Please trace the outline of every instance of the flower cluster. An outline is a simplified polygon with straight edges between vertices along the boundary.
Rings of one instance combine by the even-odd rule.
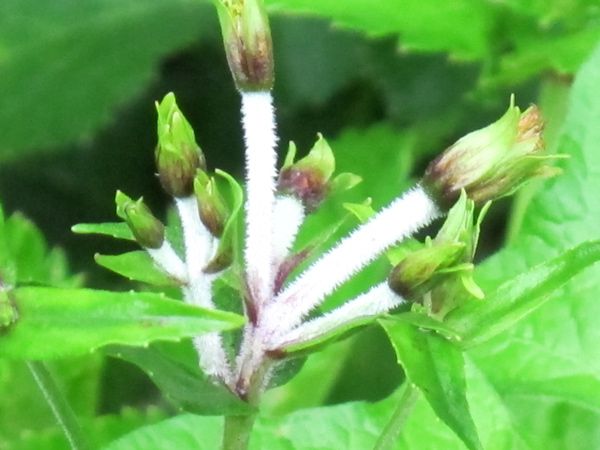
[[[293,142],[281,170],[277,171],[277,136],[272,94],[273,66],[268,20],[259,0],[215,0],[219,12],[230,69],[241,96],[241,111],[246,151],[245,242],[242,256],[236,259],[236,226],[242,201],[241,189],[230,176],[220,171],[211,174],[193,131],[170,93],[157,105],[158,123],[157,169],[162,187],[174,198],[183,231],[184,254],[179,256],[165,235],[164,227],[140,200],[134,201],[119,192],[117,196],[118,215],[125,220],[139,244],[144,247],[160,268],[180,283],[185,301],[206,308],[216,308],[212,295],[213,282],[233,263],[242,267],[240,283],[247,322],[234,359],[217,332],[197,337],[194,341],[203,371],[249,401],[264,389],[274,364],[295,347],[324,337],[333,331],[379,316],[407,302],[425,304],[439,319],[466,296],[456,294],[461,289],[475,299],[484,296],[471,278],[474,254],[483,211],[475,221],[474,207],[509,194],[533,177],[552,175],[555,171],[547,166],[541,138],[542,123],[536,106],[521,112],[512,99],[508,110],[497,122],[463,137],[432,162],[419,183],[372,216],[290,281],[289,274],[307,255],[292,251],[295,238],[307,215],[315,211],[331,192],[352,187],[361,180],[354,174],[335,175],[335,157],[328,143],[320,134],[311,152],[297,161]],[[436,237],[409,249],[397,248],[390,254],[393,264],[389,279],[322,315],[313,316],[314,311],[333,292],[373,260],[436,219],[448,216]],[[234,195],[223,195],[223,185],[229,186]]]

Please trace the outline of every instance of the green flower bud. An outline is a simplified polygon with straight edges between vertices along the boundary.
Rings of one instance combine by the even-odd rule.
[[[332,149],[320,133],[318,139],[307,156],[295,162],[296,147],[294,143],[290,142],[289,150],[280,173],[278,183],[278,191],[283,194],[294,196],[300,200],[308,211],[314,211],[323,200],[330,190],[330,179],[335,169],[335,160]]]
[[[411,254],[394,267],[388,279],[388,283],[391,289],[408,300],[414,301],[422,296],[433,288],[440,281],[437,273],[454,265],[463,258],[465,250],[465,245],[461,243],[446,243],[444,244],[426,247]]]
[[[158,115],[158,144],[156,149],[155,158],[160,181],[166,192],[175,197],[185,197],[191,195],[193,191],[193,182],[196,172],[200,168],[205,169],[204,155],[196,142],[193,129],[178,107],[173,93],[168,93],[160,103],[156,103]]]
[[[214,237],[221,237],[226,223],[230,213],[226,204],[221,194],[218,189],[218,186],[214,177],[209,177],[207,173],[202,170],[199,170],[194,181],[194,189],[198,205],[200,217],[201,221],[211,233]]]
[[[214,0],[220,21],[227,60],[237,88],[241,91],[260,91],[269,90],[273,87],[274,77],[274,67],[271,36],[267,15],[262,0]]]
[[[444,208],[454,203],[463,188],[471,199],[480,204],[511,194],[525,183],[536,177],[549,177],[558,174],[559,170],[546,165],[546,161],[562,156],[544,154],[544,147],[541,135],[543,126],[539,111],[535,105],[522,112],[514,104],[513,96],[508,110],[498,121],[482,129],[467,134],[429,164],[421,184],[435,200]]]
[[[164,225],[152,214],[150,210],[144,203],[142,198],[135,201],[120,191],[117,191],[115,199],[117,207],[117,215],[127,223],[136,240],[142,247],[147,248],[156,249],[161,247],[164,241],[165,233]]]
[[[451,209],[444,224],[434,239],[427,238],[425,244],[420,244],[420,248],[411,251],[407,251],[400,261],[393,269],[388,280],[390,287],[396,292],[411,301],[421,303],[440,287],[446,292],[449,286],[459,285],[473,296],[481,298],[483,295],[472,279],[473,266],[472,262],[479,234],[480,223],[487,210],[489,203],[481,210],[478,219],[474,222],[474,202],[467,198],[464,189],[458,201]],[[435,300],[438,302],[443,299],[448,305],[451,300],[447,301],[438,295]],[[442,308],[441,304],[434,305],[438,311]]]

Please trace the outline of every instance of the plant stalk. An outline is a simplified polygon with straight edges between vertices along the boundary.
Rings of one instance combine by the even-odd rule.
[[[376,443],[373,450],[389,450],[396,447],[397,440],[406,422],[412,411],[415,404],[419,397],[419,392],[415,385],[407,380],[398,405],[391,418]]]
[[[247,450],[249,443],[252,429],[257,415],[252,413],[251,415],[239,416],[225,416],[222,450]]]
[[[43,362],[35,361],[29,361],[27,365],[36,383],[40,389],[59,425],[62,429],[69,443],[72,450],[88,450],[91,448],[84,435],[73,410],[67,400],[61,392],[52,376]]]

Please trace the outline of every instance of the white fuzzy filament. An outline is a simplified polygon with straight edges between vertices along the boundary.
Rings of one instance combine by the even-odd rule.
[[[275,300],[265,309],[261,326],[266,337],[289,330],[298,325],[306,314],[321,303],[333,291],[393,244],[412,234],[442,214],[432,200],[421,187],[417,186],[398,198],[363,225],[359,227],[318,260],[277,296]]]
[[[166,239],[161,246],[157,249],[146,248],[146,250],[155,263],[172,278],[183,284],[188,282],[188,276],[186,267],[184,263],[175,252],[170,243]]]
[[[274,276],[272,264],[273,260],[272,240],[273,236],[273,214],[275,190],[276,163],[277,157],[275,148],[277,141],[271,92],[242,92],[242,119],[246,148],[246,186],[247,190],[246,211],[246,236],[245,257],[247,281],[253,301],[258,307],[271,298]]]
[[[405,302],[403,298],[391,290],[387,283],[382,283],[322,316],[306,322],[300,325],[283,335],[274,336],[266,343],[266,347],[273,350],[284,348],[288,345],[306,342],[325,335],[330,332],[345,325],[358,320],[377,316],[383,313],[387,312]]]
[[[214,304],[212,300],[212,283],[215,276],[204,273],[203,269],[210,260],[216,247],[216,241],[201,222],[196,198],[191,196],[186,198],[176,198],[176,204],[182,225],[184,238],[188,284],[183,290],[186,302],[209,309],[214,309]],[[220,378],[227,383],[231,383],[232,377],[221,337],[216,331],[195,337],[193,342],[199,356],[200,367],[207,375]]]
[[[273,249],[273,253],[274,269],[276,270],[284,259],[288,256],[300,227],[305,219],[304,207],[299,199],[289,196],[277,196],[275,201],[274,210]]]

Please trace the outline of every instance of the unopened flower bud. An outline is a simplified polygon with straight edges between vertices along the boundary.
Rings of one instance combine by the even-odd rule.
[[[265,91],[272,89],[274,78],[274,69],[271,34],[267,15],[262,0],[214,0],[220,21],[227,60],[237,88],[241,91]]]
[[[226,204],[218,188],[215,178],[209,176],[204,170],[199,170],[194,181],[194,189],[198,205],[200,217],[201,221],[211,233],[214,237],[221,237],[226,222],[229,216],[229,212]]]
[[[196,172],[200,168],[205,169],[205,161],[201,150],[196,142],[193,129],[178,107],[173,93],[168,93],[161,102],[156,104],[158,115],[158,144],[156,149],[155,158],[160,181],[166,192],[175,197],[185,197],[193,194],[193,182]]]
[[[424,294],[432,289],[439,281],[435,276],[440,271],[454,265],[464,257],[465,245],[461,243],[446,243],[430,247],[426,247],[411,254],[394,267],[388,279],[388,283],[391,289],[406,299],[412,301],[416,301]]]
[[[542,136],[543,123],[538,109],[535,105],[522,112],[514,104],[514,97],[507,111],[499,120],[484,128],[470,133],[460,139],[428,165],[421,184],[441,206],[447,208],[456,201],[462,189],[466,190],[467,196],[479,204],[511,194],[525,183],[536,177],[549,177],[558,174],[559,170],[546,165],[546,161],[562,156],[545,154]]]
[[[152,213],[149,208],[145,205],[142,198],[135,201],[130,198],[118,190],[115,199],[117,207],[117,215],[126,222],[138,243],[145,248],[156,249],[161,247],[164,241],[165,235],[165,227]]]
[[[310,212],[316,209],[330,190],[330,179],[335,169],[335,159],[332,151],[326,140],[319,134],[318,139],[308,155],[294,163],[296,151],[295,143],[291,142],[284,164],[280,172],[278,183],[278,191],[283,194],[291,195],[301,200],[306,210]]]
[[[479,234],[480,224],[489,205],[484,206],[477,219],[474,223],[474,201],[467,198],[464,189],[458,201],[451,209],[444,224],[434,239],[427,238],[425,244],[420,248],[406,253],[402,260],[394,267],[387,281],[393,290],[408,300],[422,303],[425,294],[446,283],[452,283],[464,286],[472,295],[481,298],[482,294],[472,279],[472,262]]]

